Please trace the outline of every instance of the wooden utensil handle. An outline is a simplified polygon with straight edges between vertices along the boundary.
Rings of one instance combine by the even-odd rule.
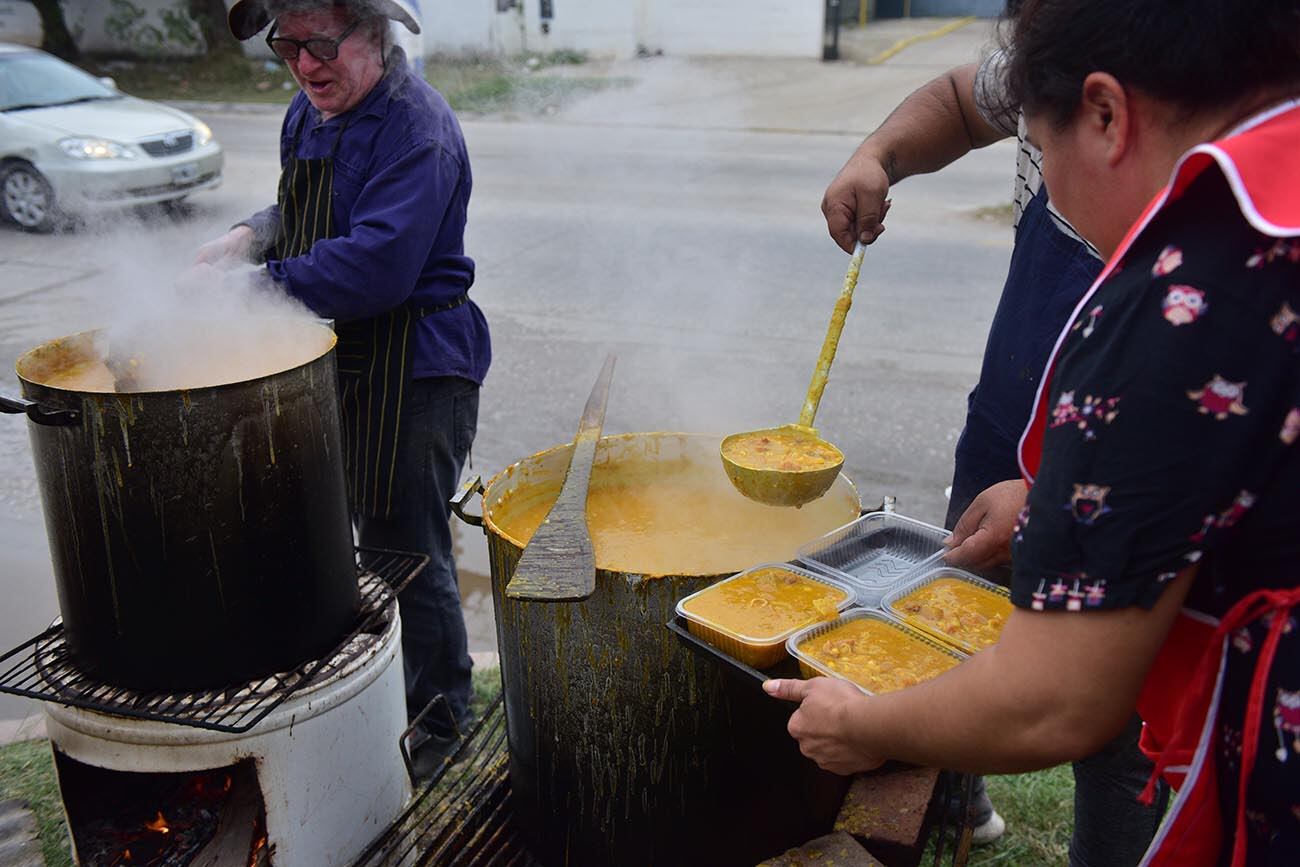
[[[579,424],[578,437],[582,437],[583,433],[594,428],[598,435],[603,425],[609,390],[616,358],[614,355],[608,355],[597,380],[589,397]]]
[[[596,449],[602,429],[615,356],[609,355],[606,360],[585,407],[558,497],[522,553],[504,593],[510,599],[551,602],[579,601],[590,596],[595,588],[595,570],[594,551],[586,519],[586,502]]]
[[[810,384],[798,424],[812,429],[821,398],[829,377],[830,368],[836,353],[839,340],[858,280],[866,248],[858,241],[845,278],[843,288],[834,308],[830,323]]]

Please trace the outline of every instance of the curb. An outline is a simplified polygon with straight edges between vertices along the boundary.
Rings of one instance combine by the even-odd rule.
[[[912,45],[924,41],[935,39],[953,32],[978,20],[976,16],[969,16],[946,24],[928,32],[907,37],[900,40],[890,47],[867,61],[867,65],[877,65],[882,64]]]
[[[275,114],[283,115],[288,108],[290,102],[278,103],[225,102],[210,102],[194,100],[155,100],[165,105],[191,113],[201,112],[206,113],[233,113],[266,115]]]
[[[36,712],[26,718],[13,720],[0,720],[0,746],[27,741],[46,738],[44,713]]]

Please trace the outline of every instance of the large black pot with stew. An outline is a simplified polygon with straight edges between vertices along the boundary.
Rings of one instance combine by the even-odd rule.
[[[88,332],[45,343],[22,356],[16,366],[25,400],[3,399],[5,411],[27,413],[66,638],[77,663],[108,681],[138,688],[194,688],[233,684],[287,669],[330,650],[346,633],[358,610],[359,597],[341,454],[333,332],[320,322],[288,320],[258,323],[264,339],[233,353],[211,352],[223,329],[212,322],[135,353],[120,348],[110,356],[104,333]]]
[[[688,650],[666,626],[680,599],[750,565],[793,558],[798,545],[855,519],[861,502],[852,483],[841,475],[826,496],[797,510],[760,505],[739,495],[722,469],[718,436],[656,432],[602,437],[597,447],[586,511],[598,565],[593,595],[576,603],[513,600],[504,592],[525,546],[555,501],[570,460],[571,444],[546,450],[508,467],[485,486],[472,482],[452,505],[462,519],[484,527],[488,542],[508,733],[512,806],[532,855],[548,867],[656,867],[660,865],[735,867],[754,864],[831,830],[848,780],[821,770],[804,756],[786,730],[791,708],[762,694],[755,683],[734,689],[717,664]],[[464,506],[474,490],[482,493],[483,516],[469,514]]]

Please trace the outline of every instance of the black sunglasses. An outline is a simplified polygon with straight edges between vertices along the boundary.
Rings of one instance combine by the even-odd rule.
[[[298,59],[300,50],[304,49],[317,60],[324,62],[335,60],[338,56],[340,44],[363,22],[358,18],[337,37],[332,39],[320,37],[302,40],[274,36],[278,23],[272,27],[266,38],[267,44],[276,55],[286,61],[294,61]]]

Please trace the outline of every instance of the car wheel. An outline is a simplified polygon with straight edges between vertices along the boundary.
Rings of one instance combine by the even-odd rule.
[[[178,198],[162,201],[161,206],[165,214],[174,219],[188,218],[192,213],[192,203],[188,201],[187,197],[183,196]]]
[[[57,217],[53,191],[47,180],[33,167],[24,163],[17,163],[0,170],[0,213],[27,231],[48,232],[55,228]]]

